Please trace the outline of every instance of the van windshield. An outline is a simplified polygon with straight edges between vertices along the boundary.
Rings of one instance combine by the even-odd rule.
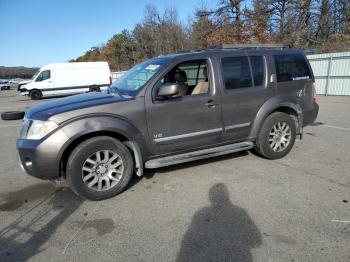
[[[34,80],[40,72],[40,70],[39,70],[37,71],[36,72],[32,77],[31,80]]]
[[[167,59],[153,59],[137,65],[132,68],[128,71],[120,78],[111,85],[110,92],[114,93],[117,92],[133,96],[137,94],[147,83],[152,77],[155,74],[167,63]]]

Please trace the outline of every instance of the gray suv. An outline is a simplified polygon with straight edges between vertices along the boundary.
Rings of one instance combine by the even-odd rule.
[[[141,177],[145,168],[155,168],[252,149],[267,159],[277,159],[285,156],[292,148],[296,137],[302,138],[303,127],[311,123],[316,119],[318,112],[315,93],[314,77],[310,66],[303,52],[278,45],[220,45],[204,50],[185,52],[151,59],[132,68],[120,79],[111,85],[107,93],[89,93],[56,100],[31,107],[25,114],[19,140],[17,145],[22,166],[29,175],[42,179],[59,182],[66,181],[75,193],[84,198],[92,200],[100,200],[112,197],[121,192],[126,188],[134,173]]]

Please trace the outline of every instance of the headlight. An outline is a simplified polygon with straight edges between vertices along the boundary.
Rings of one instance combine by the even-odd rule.
[[[51,121],[47,121],[35,120],[25,119],[27,120],[24,120],[21,132],[20,138],[23,139],[34,140],[38,140],[42,138],[57,128],[58,128],[58,126],[55,122]]]

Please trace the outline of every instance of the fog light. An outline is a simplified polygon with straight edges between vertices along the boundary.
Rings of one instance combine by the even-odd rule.
[[[32,169],[32,162],[29,158],[25,158],[25,166],[30,169],[31,167]]]

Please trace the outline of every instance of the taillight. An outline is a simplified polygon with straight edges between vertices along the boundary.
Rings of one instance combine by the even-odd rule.
[[[313,94],[312,96],[313,102],[314,103],[316,103],[316,84],[314,81],[312,87],[313,91],[312,89]]]
[[[112,77],[110,75],[109,79],[110,81],[110,86],[112,83]]]

